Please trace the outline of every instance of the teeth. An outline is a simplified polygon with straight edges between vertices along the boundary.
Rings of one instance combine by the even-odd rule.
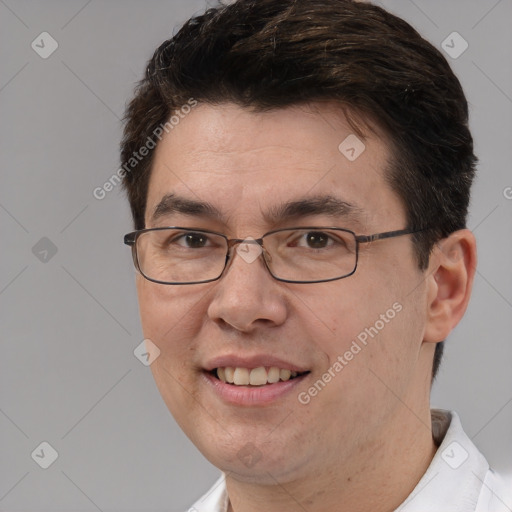
[[[234,371],[234,382],[232,382],[236,385],[248,385],[250,381],[249,380],[249,370],[246,368],[239,368],[237,367]]]
[[[234,381],[234,368],[230,367],[227,367],[224,369],[225,373],[225,381],[229,383],[233,383]],[[219,374],[219,378],[221,378],[220,376]]]
[[[252,369],[249,376],[249,384],[254,385],[263,385],[267,383],[267,372],[265,368],[263,367]]]
[[[280,380],[283,381],[288,381],[289,379],[297,376],[298,372],[287,369],[280,369],[277,367],[271,367],[267,370],[265,367],[261,367],[250,369],[239,367],[224,367],[222,368],[217,368],[217,376],[221,381],[240,386],[245,385],[259,386],[276,383]]]
[[[279,368],[275,367],[271,367],[268,372],[268,374],[267,379],[268,383],[275,383],[279,381],[280,377],[280,373]]]
[[[280,372],[280,378],[282,381],[286,381],[290,379],[291,375],[291,371],[286,369],[281,369]]]

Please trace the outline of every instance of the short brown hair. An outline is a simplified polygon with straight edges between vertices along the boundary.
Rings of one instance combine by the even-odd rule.
[[[273,110],[292,105],[317,101],[335,101],[381,128],[391,141],[392,157],[385,177],[403,202],[410,228],[431,228],[413,236],[419,267],[423,270],[427,267],[431,249],[438,240],[465,226],[476,159],[468,123],[468,107],[462,88],[443,55],[403,20],[372,4],[350,0],[239,0],[232,4],[210,9],[186,22],[179,32],[156,50],[126,112],[124,136],[121,146],[121,160],[124,165],[169,118],[192,98],[199,102],[214,104],[230,102],[259,111]],[[136,229],[143,229],[147,191],[152,161],[151,153],[125,174],[124,181]],[[432,376],[437,374],[444,343],[437,344]],[[356,131],[361,124],[352,119]]]

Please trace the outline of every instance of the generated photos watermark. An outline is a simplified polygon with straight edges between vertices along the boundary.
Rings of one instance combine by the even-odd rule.
[[[198,103],[194,98],[190,98],[186,104],[182,105],[180,109],[176,110],[166,123],[161,124],[154,129],[151,136],[148,136],[145,143],[138,150],[133,152],[131,157],[113,174],[106,180],[102,186],[96,187],[93,191],[94,198],[98,200],[103,200],[115,187],[121,183],[123,178],[135,168],[141,160],[148,156],[162,138],[164,133],[168,133],[178,125],[182,119],[186,117]]]
[[[300,392],[297,397],[299,402],[304,405],[309,404],[313,398],[319,394],[326,386],[331,381],[367,346],[369,341],[378,335],[396,316],[399,313],[403,310],[402,304],[396,301],[386,312],[380,315],[378,320],[376,320],[372,326],[366,328],[360,332],[352,342],[349,349],[337,357],[335,362],[328,368],[316,382],[305,391]]]

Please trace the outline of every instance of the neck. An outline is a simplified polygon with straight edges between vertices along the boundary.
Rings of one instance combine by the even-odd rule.
[[[243,482],[230,475],[225,478],[230,502],[229,512],[254,512],[264,510],[268,512],[295,512],[302,507],[309,512],[365,512],[369,510],[376,512],[387,512],[395,510],[413,490],[427,469],[436,451],[436,447],[432,437],[430,411],[427,406],[423,411],[413,411],[401,403],[393,417],[391,424],[381,431],[381,435],[359,449],[356,457],[344,458],[342,454],[337,457],[331,457],[330,463],[295,479],[280,482],[276,479],[276,485],[265,485]]]

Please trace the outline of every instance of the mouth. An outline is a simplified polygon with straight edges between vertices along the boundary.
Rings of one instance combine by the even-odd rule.
[[[309,371],[299,372],[284,368],[280,368],[276,366],[267,367],[261,366],[256,368],[234,367],[227,366],[215,368],[209,372],[210,375],[222,382],[234,386],[243,386],[251,388],[259,388],[296,379],[310,373]]]
[[[300,389],[304,386],[312,371],[307,366],[293,363],[285,359],[266,354],[253,354],[249,355],[233,354],[225,354],[208,361],[203,368],[204,383],[213,394],[224,403],[232,406],[257,407],[275,404],[284,400],[293,400],[294,392],[298,394]]]

